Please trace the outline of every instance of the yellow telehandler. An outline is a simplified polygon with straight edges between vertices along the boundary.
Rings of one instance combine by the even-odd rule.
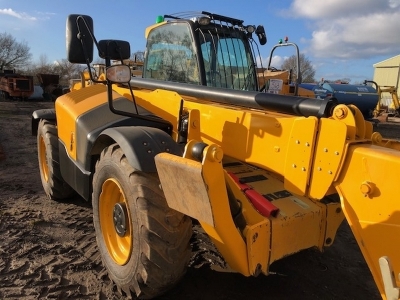
[[[192,233],[192,220],[198,221],[231,269],[246,276],[268,275],[272,262],[311,247],[321,250],[333,244],[338,226],[347,219],[383,298],[398,300],[400,281],[396,274],[400,273],[400,258],[397,239],[400,235],[400,215],[397,197],[400,193],[397,183],[400,173],[400,143],[383,139],[364,118],[356,106],[339,104],[333,99],[317,99],[260,92],[255,60],[258,47],[252,36],[257,36],[261,45],[267,43],[263,26],[246,26],[242,20],[207,12],[194,13],[163,16],[146,30],[147,45],[142,77],[131,77],[131,69],[122,62],[131,56],[129,43],[121,40],[95,40],[92,17],[77,14],[68,16],[66,33],[68,61],[85,65],[90,70],[95,44],[100,58],[105,60],[104,73],[94,78],[92,72],[82,79],[81,87],[57,98],[54,110],[38,110],[32,114],[32,133],[37,136],[40,173],[44,189],[49,198],[59,200],[77,193],[92,203],[97,244],[104,264],[111,279],[128,295],[147,299],[159,296],[176,284],[184,275],[191,252],[189,241]]]

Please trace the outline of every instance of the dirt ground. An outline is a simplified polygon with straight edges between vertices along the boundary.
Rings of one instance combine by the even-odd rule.
[[[80,198],[58,203],[46,198],[41,185],[37,161],[36,138],[31,135],[31,115],[34,110],[53,106],[52,102],[0,102],[0,185],[0,299],[122,299],[121,295],[109,279],[102,265],[96,246],[90,205]],[[217,270],[213,265],[221,264],[219,260],[214,261],[215,253],[205,236],[196,228],[192,241],[193,257],[187,273],[179,285],[159,299],[208,299],[212,300],[229,299],[233,300],[248,299],[381,299],[377,289],[348,225],[344,223],[340,228],[334,244],[323,253],[313,249],[304,251],[276,262],[271,267],[272,275],[247,278],[241,275]],[[400,131],[391,129],[395,137]]]

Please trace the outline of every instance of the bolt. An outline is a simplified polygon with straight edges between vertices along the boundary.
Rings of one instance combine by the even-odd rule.
[[[320,167],[318,167],[317,170],[320,171],[323,169]]]
[[[373,187],[370,182],[369,182],[366,181],[361,184],[360,189],[361,193],[362,193],[366,196],[371,194],[373,191]]]
[[[296,144],[300,144],[300,141],[298,140],[296,140]]]
[[[291,165],[293,166],[291,167],[296,168],[296,165],[294,164]]]
[[[219,147],[215,147],[210,151],[212,151],[211,154],[211,158],[212,156],[213,161],[217,162],[221,162],[223,158],[223,152]]]
[[[309,147],[310,145],[307,141],[305,144],[306,147]]]
[[[328,152],[328,149],[326,148],[325,147],[323,151],[325,152]]]
[[[371,137],[371,139],[374,144],[378,144],[382,142],[382,135],[380,133],[376,132],[374,132]]]
[[[193,120],[193,122],[191,124],[193,128],[197,128],[198,126],[198,120]]]
[[[340,108],[336,108],[334,113],[335,115],[338,119],[342,119],[346,117],[347,113],[347,109],[343,107],[338,107]]]
[[[335,155],[339,155],[339,152],[337,151],[335,151]]]
[[[275,152],[280,152],[280,147],[279,146],[275,146],[274,148]]]
[[[330,170],[329,169],[328,174],[332,175],[333,172]]]
[[[304,167],[302,167],[302,171],[306,171],[306,168]]]

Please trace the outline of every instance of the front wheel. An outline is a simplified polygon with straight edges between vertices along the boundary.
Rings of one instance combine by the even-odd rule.
[[[38,157],[41,181],[46,194],[50,199],[57,200],[65,199],[71,197],[75,194],[74,190],[68,185],[62,177],[60,169],[59,155],[58,138],[57,127],[53,122],[43,119],[39,122],[37,134],[37,143]]]
[[[96,238],[103,262],[111,279],[130,297],[133,291],[139,299],[149,299],[161,295],[175,285],[185,273],[191,253],[189,242],[192,231],[191,220],[186,216],[169,208],[160,188],[158,179],[152,174],[147,174],[134,169],[129,164],[123,152],[118,145],[114,144],[108,147],[103,151],[97,164],[93,180],[93,193],[92,198],[94,225],[96,233]]]

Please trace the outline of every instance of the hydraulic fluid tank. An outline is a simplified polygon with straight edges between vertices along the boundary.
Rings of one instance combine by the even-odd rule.
[[[315,83],[303,83],[299,84],[299,87],[302,88],[309,90],[311,90],[311,91],[317,86],[319,86]]]
[[[364,116],[367,119],[372,117],[372,113],[378,102],[379,98],[377,92],[373,87],[365,85],[340,84],[334,83],[329,83],[325,82],[325,83],[315,86],[313,90],[315,94],[316,98],[324,99],[326,97],[333,97],[337,99],[340,104],[352,104],[358,107]]]

